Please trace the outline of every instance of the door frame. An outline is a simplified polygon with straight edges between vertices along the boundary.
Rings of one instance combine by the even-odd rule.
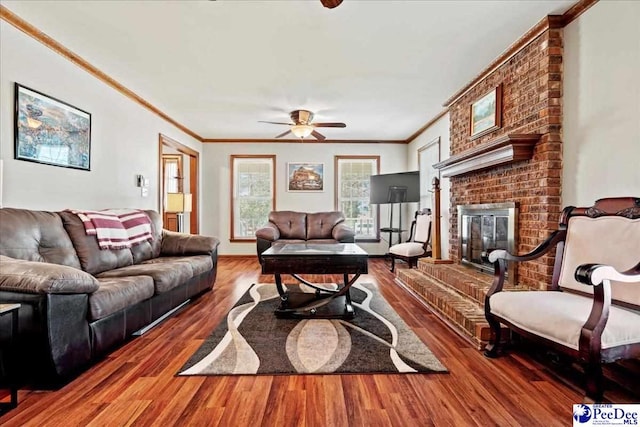
[[[163,148],[166,147],[172,148],[180,153],[189,157],[189,191],[192,195],[192,210],[190,214],[190,234],[199,234],[199,175],[199,153],[196,151],[167,136],[160,133],[159,138],[158,163],[158,186],[159,190],[158,201],[158,211],[163,218],[164,212],[164,188],[163,165]],[[185,190],[183,185],[183,192]]]

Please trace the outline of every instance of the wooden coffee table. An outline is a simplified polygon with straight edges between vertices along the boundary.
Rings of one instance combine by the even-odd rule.
[[[353,318],[354,312],[349,293],[349,289],[360,275],[368,272],[368,254],[354,243],[327,244],[295,244],[279,243],[274,245],[261,254],[263,274],[274,274],[277,289],[282,303],[275,312],[277,317],[300,318],[341,318],[346,319]],[[299,274],[314,274],[318,275],[333,274],[343,274],[343,282],[338,284],[337,289],[330,289],[310,282],[301,278]],[[289,274],[299,282],[312,288],[316,292],[291,292],[283,287],[281,275]]]

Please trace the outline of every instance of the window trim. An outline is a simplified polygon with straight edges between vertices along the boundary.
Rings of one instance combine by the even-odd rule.
[[[236,159],[270,159],[272,166],[272,201],[271,199],[272,206],[272,210],[276,210],[276,154],[260,155],[236,155],[232,154],[230,157],[230,192],[229,190],[230,198],[230,235],[229,242],[240,242],[244,243],[251,242],[256,242],[256,238],[242,238],[234,236],[235,216],[234,212],[235,178],[235,169],[234,167]]]
[[[339,172],[340,172],[339,165],[340,160],[374,160],[376,163],[376,174],[380,174],[380,155],[334,155],[334,173],[335,177],[334,182],[334,208],[337,212],[339,209],[339,183],[340,179]],[[376,231],[376,238],[356,238],[358,242],[368,243],[366,242],[375,243],[380,242],[380,205],[371,205],[375,207],[375,212],[374,214],[377,226]]]

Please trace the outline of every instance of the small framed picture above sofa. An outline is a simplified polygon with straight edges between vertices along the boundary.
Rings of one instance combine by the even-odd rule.
[[[14,159],[23,160],[57,166],[90,171],[91,119],[91,114],[71,105],[19,84],[15,82],[15,146]]]
[[[287,191],[292,192],[324,192],[324,163],[307,163],[289,162],[287,165]]]

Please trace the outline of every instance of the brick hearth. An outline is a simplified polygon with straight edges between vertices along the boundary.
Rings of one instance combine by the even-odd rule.
[[[473,344],[479,350],[483,349],[489,338],[489,328],[484,315],[484,299],[492,281],[492,276],[486,273],[478,272],[470,268],[455,264],[432,264],[427,261],[419,260],[417,269],[397,268],[397,280],[409,289],[437,315],[458,333]],[[505,289],[514,290],[516,289],[505,286]],[[526,289],[520,286],[517,289]]]

